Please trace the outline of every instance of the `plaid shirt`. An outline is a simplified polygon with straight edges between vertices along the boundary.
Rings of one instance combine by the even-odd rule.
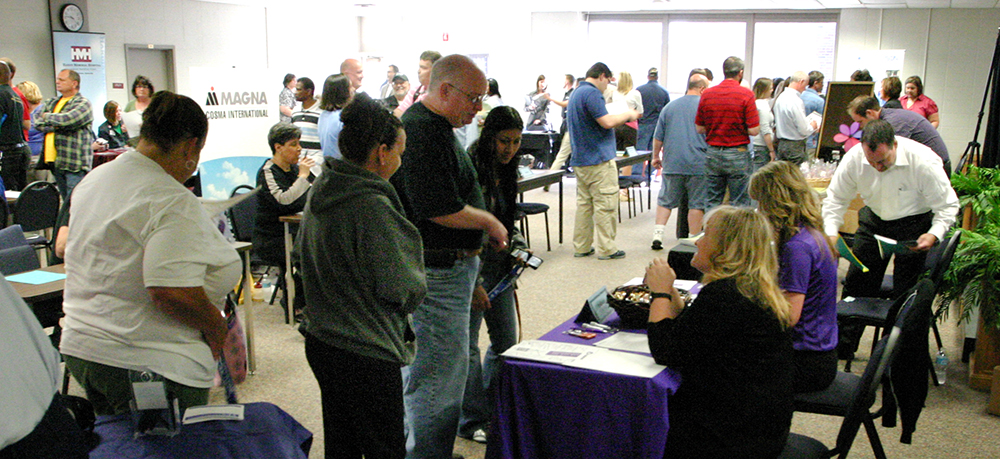
[[[55,97],[46,101],[41,115],[36,118],[35,123],[36,130],[47,133],[55,132],[56,159],[54,169],[72,172],[91,170],[93,157],[92,144],[94,137],[91,128],[93,121],[93,113],[91,103],[83,95],[77,94],[70,99],[59,113],[52,113],[60,97]]]

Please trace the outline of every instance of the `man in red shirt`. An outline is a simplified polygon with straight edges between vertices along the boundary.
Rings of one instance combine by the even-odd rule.
[[[708,147],[706,154],[706,167],[707,207],[712,208],[721,205],[728,187],[730,195],[730,203],[739,206],[751,205],[747,189],[750,171],[750,136],[759,134],[759,121],[753,92],[740,85],[744,72],[744,61],[732,55],[724,61],[723,68],[725,80],[718,85],[704,90],[700,100],[695,121],[697,132],[705,134]]]

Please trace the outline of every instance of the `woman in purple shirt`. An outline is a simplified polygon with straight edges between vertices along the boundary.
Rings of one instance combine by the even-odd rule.
[[[766,215],[775,229],[779,248],[779,283],[791,306],[793,345],[795,352],[795,369],[794,390],[799,393],[825,389],[836,377],[838,332],[836,308],[837,280],[837,264],[827,238],[822,234],[822,220],[818,196],[807,183],[799,168],[789,162],[777,161],[763,166],[750,178],[749,195],[759,203],[759,211]]]

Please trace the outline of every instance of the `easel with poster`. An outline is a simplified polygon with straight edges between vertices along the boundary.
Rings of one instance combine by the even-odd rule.
[[[846,82],[830,81],[827,87],[825,104],[822,123],[820,127],[817,154],[818,158],[825,161],[839,161],[840,157],[852,146],[860,140],[860,128],[847,113],[847,106],[855,98],[860,95],[873,96],[874,82]]]

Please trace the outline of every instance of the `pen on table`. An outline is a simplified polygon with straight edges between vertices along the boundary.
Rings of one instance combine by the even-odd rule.
[[[581,325],[584,328],[596,331],[599,331],[603,333],[607,333],[611,331],[611,327],[602,324],[592,323],[585,323]]]

